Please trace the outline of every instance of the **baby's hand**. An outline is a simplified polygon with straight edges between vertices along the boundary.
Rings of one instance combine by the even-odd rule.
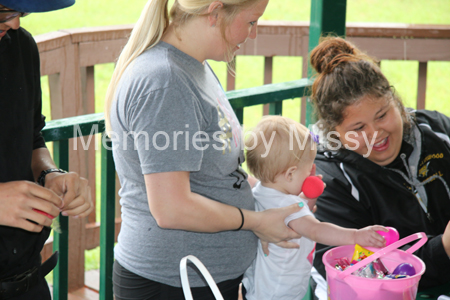
[[[387,231],[389,230],[382,226],[378,225],[373,225],[375,226],[370,226],[360,229],[355,232],[355,243],[359,245],[364,247],[367,246],[379,248],[385,247],[386,242],[384,238],[379,234],[375,231],[382,231],[389,232]]]

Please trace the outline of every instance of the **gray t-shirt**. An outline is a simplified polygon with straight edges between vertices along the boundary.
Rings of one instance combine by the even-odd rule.
[[[111,110],[111,118],[114,160],[121,184],[122,225],[115,251],[115,257],[125,268],[145,278],[173,286],[180,286],[179,263],[182,257],[191,254],[197,257],[203,262],[217,282],[233,279],[243,274],[256,255],[257,237],[250,231],[229,231],[217,233],[198,233],[180,230],[163,229],[158,226],[149,209],[143,174],[178,171],[189,171],[191,190],[212,200],[253,211],[255,206],[250,187],[240,166],[244,160],[240,125],[217,78],[207,63],[203,64],[167,43],[161,42],[141,55],[126,69],[117,90],[117,96]],[[201,277],[191,270],[189,279],[192,287],[206,285]]]

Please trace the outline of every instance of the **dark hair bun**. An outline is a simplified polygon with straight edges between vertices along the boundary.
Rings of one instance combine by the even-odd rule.
[[[345,40],[341,38],[337,37],[326,37],[320,41],[319,45],[314,48],[311,53],[310,60],[311,66],[319,73],[331,73],[339,64],[351,61],[356,61],[360,59],[358,56],[359,52],[352,44]]]

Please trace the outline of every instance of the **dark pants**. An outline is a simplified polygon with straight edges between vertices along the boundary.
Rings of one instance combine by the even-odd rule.
[[[47,283],[43,277],[42,280],[36,285],[32,287],[26,292],[25,293],[18,296],[12,298],[8,298],[8,300],[32,300],[30,299],[37,300],[51,300],[51,296],[49,288]],[[1,295],[0,298],[1,300]]]
[[[120,265],[117,260],[114,262],[113,273],[113,288],[116,300],[176,300],[185,299],[182,288],[175,287],[156,282],[142,277],[131,272]],[[222,282],[217,284],[217,285],[225,300],[237,300],[238,298],[239,285],[243,277],[241,276],[235,279]],[[205,287],[194,287],[190,289],[195,300],[216,300],[210,288],[207,286]]]

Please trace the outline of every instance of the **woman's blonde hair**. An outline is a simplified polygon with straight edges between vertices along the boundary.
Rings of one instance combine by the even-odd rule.
[[[121,53],[118,60],[106,93],[105,102],[105,124],[107,133],[111,131],[110,116],[111,107],[114,100],[117,86],[126,68],[140,55],[145,51],[156,45],[161,39],[166,29],[169,25],[169,19],[174,25],[179,26],[194,17],[206,16],[208,7],[216,0],[175,0],[170,12],[170,20],[168,10],[168,0],[149,0],[146,4],[139,18],[132,31],[130,38]],[[239,12],[262,0],[222,0],[223,17],[220,23],[222,35],[226,43],[225,31],[228,26],[234,19]]]
[[[304,159],[305,153],[312,153],[314,156],[308,155],[305,157],[314,157],[316,153],[316,146],[307,128],[303,125],[288,118],[280,116],[264,116],[247,137],[245,141],[247,166],[249,170],[255,177],[263,182],[275,182],[276,176],[285,172],[291,167],[296,166]],[[270,145],[269,149],[266,148]]]

